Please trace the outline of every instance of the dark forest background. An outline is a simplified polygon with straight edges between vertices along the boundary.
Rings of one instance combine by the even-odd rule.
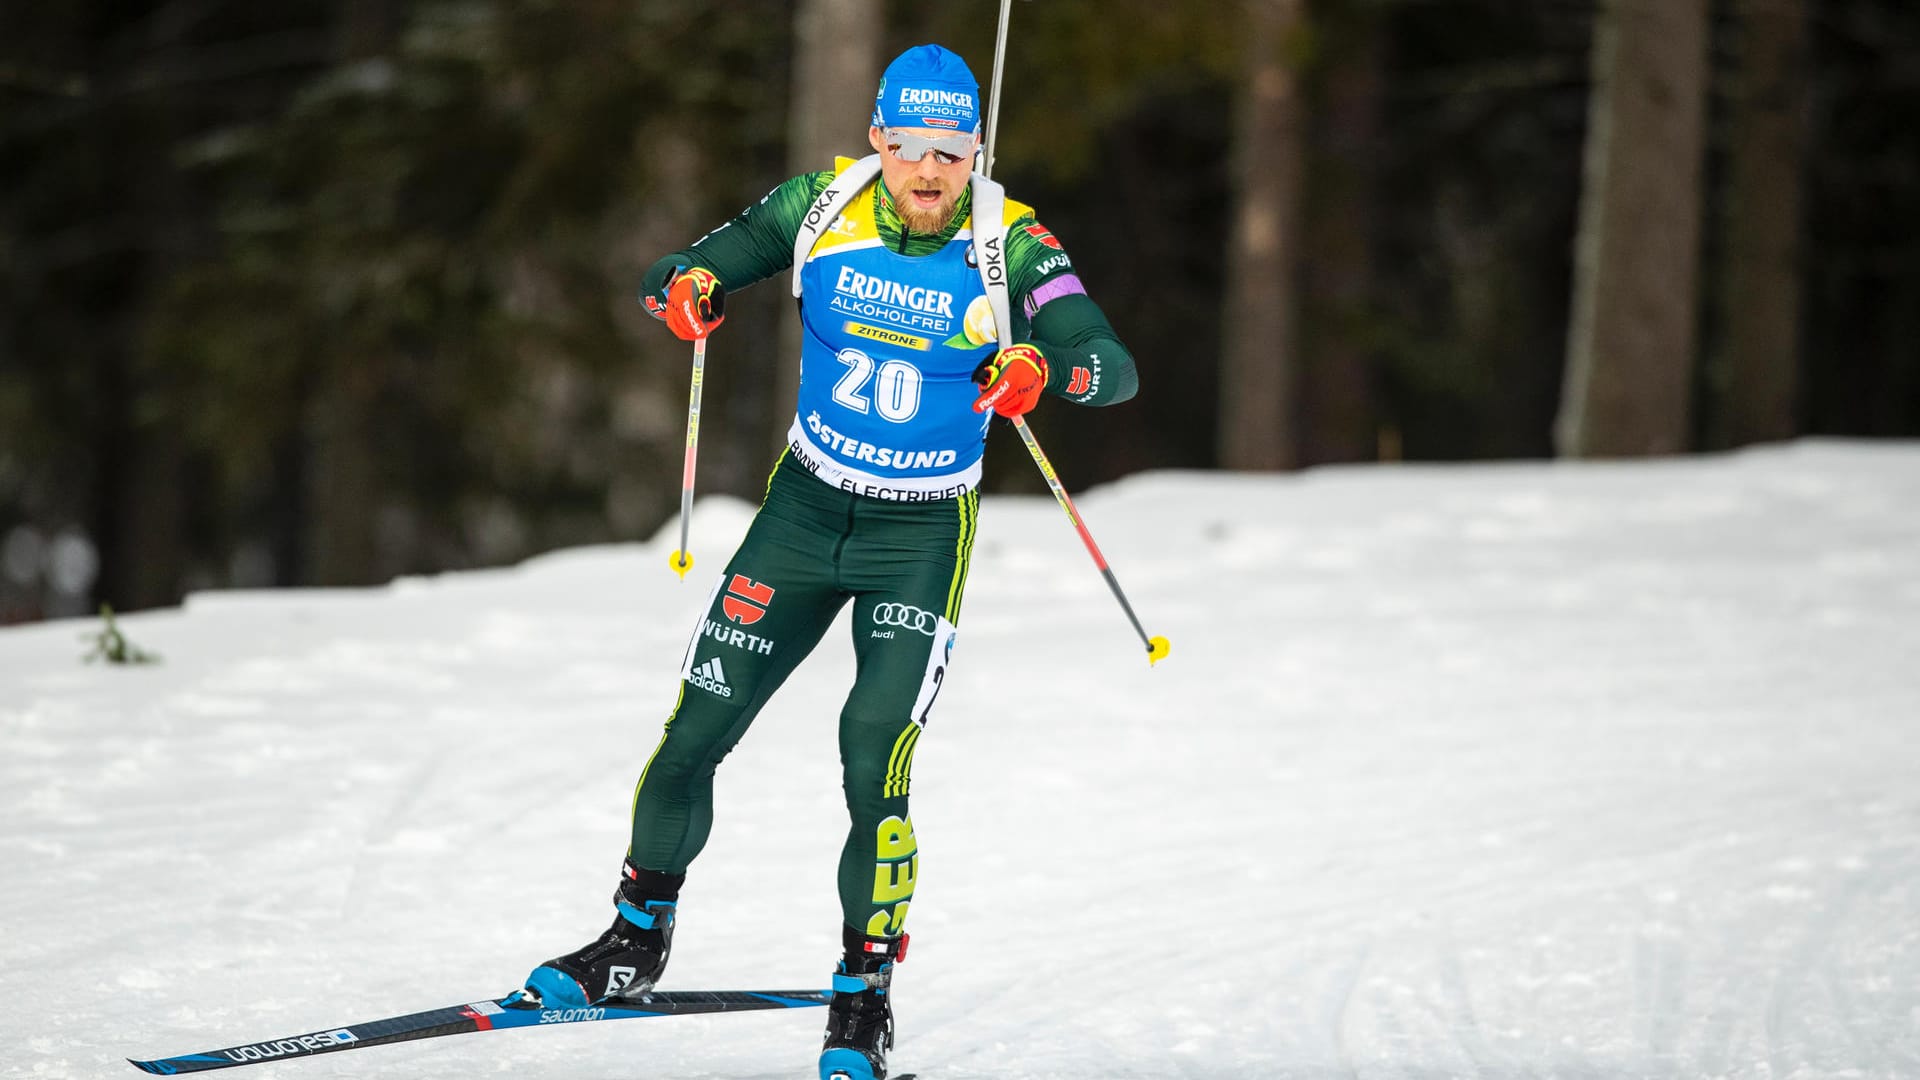
[[[0,621],[169,604],[202,587],[372,584],[399,575],[510,562],[553,547],[650,537],[676,512],[689,353],[635,303],[639,272],[796,172],[864,151],[865,108],[881,66],[903,47],[934,39],[961,51],[988,85],[998,3],[347,0],[72,2],[0,7]],[[994,175],[1060,236],[1141,365],[1142,394],[1109,411],[1043,405],[1032,424],[1071,489],[1160,468],[1290,469],[1333,462],[1618,456],[1706,451],[1804,435],[1915,437],[1920,412],[1920,3],[1896,0],[1024,0],[1014,5]],[[736,295],[709,355],[699,490],[756,495],[792,404],[784,289],[775,282]],[[1016,438],[995,433],[988,490],[1044,490]]]

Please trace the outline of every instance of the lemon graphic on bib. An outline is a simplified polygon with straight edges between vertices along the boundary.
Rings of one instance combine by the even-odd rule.
[[[992,307],[986,296],[977,296],[968,305],[962,324],[962,331],[943,343],[949,347],[964,349],[972,348],[998,341],[998,330]]]

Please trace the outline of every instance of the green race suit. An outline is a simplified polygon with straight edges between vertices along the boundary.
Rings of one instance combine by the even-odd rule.
[[[839,719],[839,741],[850,826],[839,863],[839,893],[846,924],[868,934],[890,937],[902,931],[918,870],[918,849],[907,807],[913,756],[950,668],[980,503],[969,479],[952,488],[875,497],[815,457],[854,449],[837,437],[826,450],[817,423],[777,461],[753,525],[717,581],[682,663],[680,697],[635,790],[630,861],[649,870],[681,875],[706,843],[713,820],[713,773],[777,688],[817,643],[839,611],[851,602],[857,675]],[[1024,208],[1010,203],[1007,244],[1014,340],[1036,343],[1049,360],[1048,392],[1082,404],[1106,405],[1133,396],[1136,380],[1132,360],[1080,282],[1059,242]],[[824,172],[794,178],[688,249],[664,257],[647,274],[642,290],[660,296],[675,267],[704,266],[733,290],[791,267],[801,220],[836,174]],[[896,288],[927,296],[921,277],[951,272],[967,241],[955,236],[971,224],[969,193],[942,234],[928,235],[905,231],[882,183],[874,182],[871,199],[844,213],[842,234],[864,229],[870,256],[873,240],[886,244]],[[857,464],[914,457],[912,445],[873,448],[863,443]],[[833,333],[903,336],[901,332],[831,316]],[[834,390],[872,395],[850,400],[884,410],[880,396],[840,376]],[[929,360],[946,355],[930,337],[916,345]],[[810,285],[803,306],[830,302]],[[945,345],[990,352],[991,346],[956,340]]]
[[[1111,405],[1130,399],[1138,387],[1133,360],[1096,304],[1089,297],[1060,241],[1029,212],[1016,219],[1006,233],[1014,313],[1013,341],[1030,341],[1041,348],[1049,364],[1048,392],[1082,405]],[[800,221],[837,173],[821,171],[792,178],[690,247],[660,258],[643,278],[642,293],[661,296],[674,269],[699,265],[713,271],[727,290],[742,288],[789,269]],[[904,228],[884,184],[875,183],[871,210],[881,238],[890,249],[909,256],[928,256],[950,244],[970,216],[971,190],[963,190],[954,218],[940,234],[912,234]]]

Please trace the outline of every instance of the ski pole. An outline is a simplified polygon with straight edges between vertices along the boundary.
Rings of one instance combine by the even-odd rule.
[[[994,161],[1005,51],[1011,12],[1011,0],[1002,0],[998,23],[995,52],[990,88],[989,112],[984,162],[981,171],[983,176],[990,177]]]
[[[1170,650],[1170,642],[1163,636],[1148,636],[1122,589],[1042,448],[1022,417],[1014,417],[1013,424],[1060,505],[1074,526],[1096,565],[1147,651],[1150,665],[1167,656]]]
[[[1059,504],[1077,531],[1096,565],[1147,651],[1150,666],[1170,653],[1170,643],[1166,637],[1147,634],[1114,574],[1094,540],[1047,456],[1022,416],[1015,416],[1012,423]],[[1002,0],[999,18],[992,76],[985,158],[981,169],[982,175],[990,178],[993,163],[1005,52],[1012,0]]]
[[[706,345],[706,337],[694,339],[691,384],[688,409],[686,443],[680,511],[680,533],[679,548],[670,555],[670,565],[683,581],[694,560],[688,551],[688,537],[696,468],[698,435]]]

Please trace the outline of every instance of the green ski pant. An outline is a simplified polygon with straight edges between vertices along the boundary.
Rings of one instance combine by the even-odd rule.
[[[838,737],[850,823],[837,874],[846,925],[880,937],[900,934],[914,890],[919,855],[907,806],[914,752],[948,670],[978,516],[978,492],[931,502],[895,502],[844,492],[825,483],[783,454],[773,471],[762,506],[718,582],[684,659],[679,699],[635,789],[630,860],[643,868],[680,875],[704,846],[712,825],[714,772],[782,682],[816,645],[840,610],[851,600],[857,676],[839,717]]]

